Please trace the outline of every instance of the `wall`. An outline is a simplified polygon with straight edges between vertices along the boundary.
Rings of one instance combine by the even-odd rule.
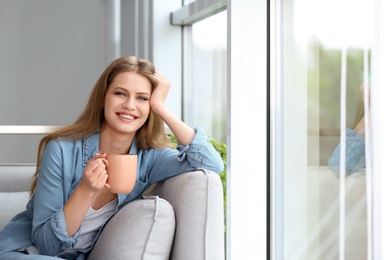
[[[1,0],[0,6],[0,125],[63,125],[73,122],[84,107],[90,92],[98,77],[110,61],[115,58],[113,32],[113,7],[114,1],[104,0],[87,0],[81,1],[73,0],[63,1],[41,0],[28,1],[16,0]],[[8,136],[0,136],[0,163],[8,162],[35,162],[37,144],[41,136]]]
[[[177,117],[181,118],[182,72],[181,65],[181,26],[170,26],[170,13],[181,7],[181,0],[160,1],[150,0],[87,0],[82,1],[72,0],[63,1],[43,0],[26,1],[20,0],[2,0],[0,6],[0,125],[65,125],[74,121],[84,107],[90,92],[97,79],[106,66],[114,59],[123,55],[134,55],[151,60],[158,70],[170,80],[172,86],[166,101],[167,106]],[[8,148],[0,150],[0,163],[35,163],[37,144],[42,136],[4,135],[0,137],[0,146]]]

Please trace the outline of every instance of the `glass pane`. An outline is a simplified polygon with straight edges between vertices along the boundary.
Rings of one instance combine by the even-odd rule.
[[[220,174],[223,187],[225,212],[226,214],[226,184],[227,178],[226,159],[226,140],[227,96],[227,12],[224,11],[207,18],[194,24],[190,27],[186,27],[187,39],[184,49],[187,62],[184,67],[184,77],[185,81],[184,88],[183,112],[186,123],[192,126],[201,126],[213,141],[213,145],[220,154],[225,163],[225,168]]]
[[[188,65],[191,69],[188,76],[189,80],[184,90],[185,94],[184,107],[185,121],[191,125],[196,126],[202,126],[211,137],[219,142],[226,142],[227,80],[226,68],[227,56],[227,21],[226,10],[192,25],[192,40],[189,60],[192,64]]]
[[[373,30],[372,1],[366,0],[356,1],[292,0],[281,2],[281,12],[280,51],[280,94],[277,98],[281,101],[280,112],[277,116],[280,121],[277,138],[280,144],[278,153],[281,157],[276,159],[276,171],[280,173],[277,178],[276,209],[276,255],[273,259],[338,259],[341,253],[347,259],[366,259],[368,247],[365,159],[364,96],[365,82],[368,83],[370,51]],[[341,170],[340,163],[344,160],[341,151],[345,146],[345,171]],[[345,180],[341,175],[345,172]],[[339,145],[345,141],[345,145]]]

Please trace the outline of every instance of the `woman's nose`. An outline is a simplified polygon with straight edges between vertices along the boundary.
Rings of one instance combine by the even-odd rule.
[[[131,99],[133,98],[128,98],[128,100],[127,98],[123,104],[122,103],[123,108],[127,109],[131,110],[129,109],[134,109],[135,107],[135,100]]]

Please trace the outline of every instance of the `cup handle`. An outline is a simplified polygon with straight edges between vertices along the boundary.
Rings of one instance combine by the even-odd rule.
[[[101,159],[107,168],[109,165],[109,163],[107,159],[101,158]]]
[[[102,158],[102,160],[106,167],[108,167],[109,163],[108,160]],[[105,185],[109,190],[111,188],[109,184],[106,182]],[[108,179],[107,180],[108,182]]]

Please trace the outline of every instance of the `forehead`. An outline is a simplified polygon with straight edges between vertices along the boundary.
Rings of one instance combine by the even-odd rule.
[[[145,76],[135,72],[129,71],[131,72],[122,72],[115,76],[113,80],[109,86],[109,88],[121,88],[129,90],[129,91],[134,90],[147,92],[151,92],[152,88],[152,85],[149,79]]]

